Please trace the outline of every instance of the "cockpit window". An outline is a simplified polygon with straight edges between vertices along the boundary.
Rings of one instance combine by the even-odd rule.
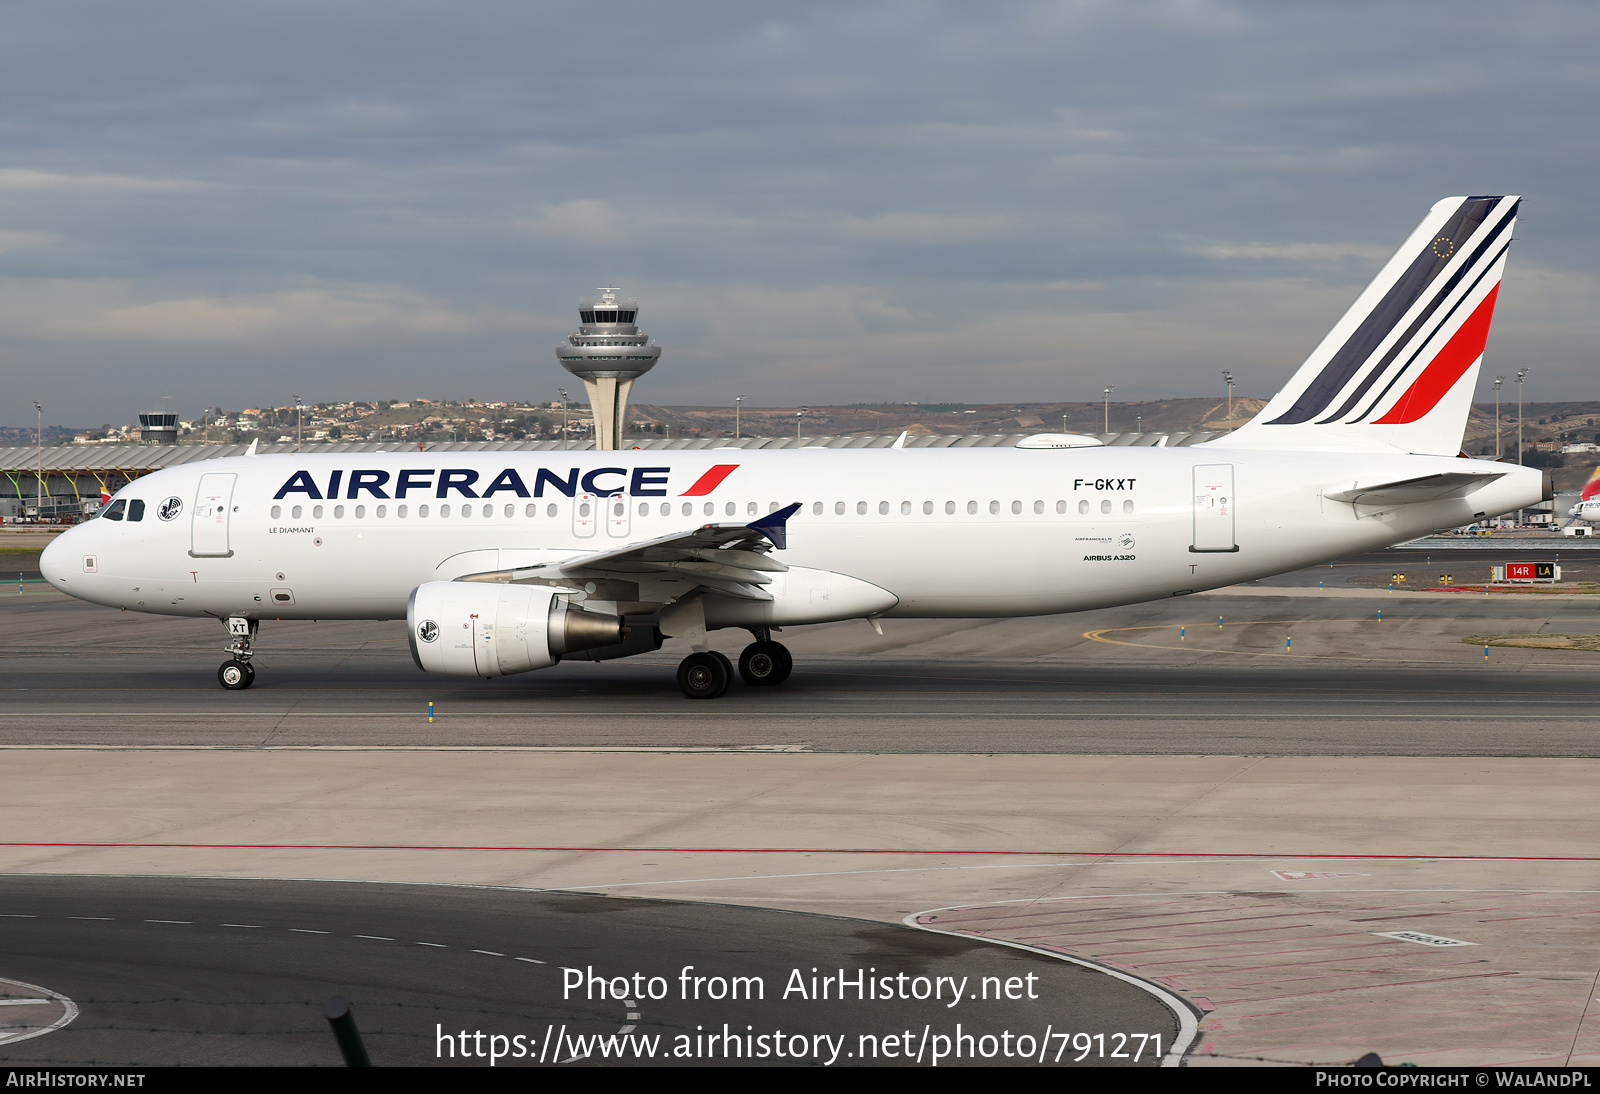
[[[100,514],[102,518],[115,521],[120,521],[124,519],[124,513],[126,506],[126,500],[118,500],[113,502]]]
[[[142,521],[145,511],[145,501],[138,499],[129,500],[127,514],[127,520],[131,522],[137,522]]]

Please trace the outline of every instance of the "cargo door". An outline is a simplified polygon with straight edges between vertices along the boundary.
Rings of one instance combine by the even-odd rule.
[[[1235,541],[1235,522],[1234,469],[1231,464],[1196,465],[1193,470],[1193,525],[1192,552],[1233,552],[1239,550]]]
[[[603,502],[603,499],[597,499],[593,494],[579,494],[573,499],[572,526],[574,536],[578,538],[589,538],[595,535],[597,520],[597,502]]]
[[[604,506],[606,511],[606,527],[609,536],[615,538],[627,538],[631,532],[631,498],[623,493],[606,498],[600,499],[600,504]]]
[[[192,557],[230,557],[232,553],[229,544],[229,524],[233,492],[237,475],[233,473],[208,473],[201,476],[191,518],[191,546],[190,553]]]

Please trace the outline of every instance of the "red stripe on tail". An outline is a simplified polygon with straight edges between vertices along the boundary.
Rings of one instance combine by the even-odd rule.
[[[735,464],[720,464],[712,467],[706,472],[686,491],[680,496],[689,497],[706,495],[713,491],[735,470],[741,465]]]
[[[1483,354],[1498,292],[1498,283],[1412,385],[1382,418],[1377,419],[1373,424],[1408,424],[1420,419],[1430,412],[1471,366]]]

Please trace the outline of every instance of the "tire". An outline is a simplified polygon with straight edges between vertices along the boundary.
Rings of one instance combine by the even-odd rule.
[[[251,686],[255,677],[255,671],[249,663],[230,658],[219,667],[217,675],[219,684],[226,690],[242,690]]]
[[[758,641],[750,644],[741,653],[738,672],[744,681],[752,686],[773,686],[783,683],[792,672],[793,660],[787,648],[780,643],[772,641]]]
[[[724,694],[730,685],[732,676],[731,665],[727,658],[714,652],[692,654],[680,663],[677,673],[678,684],[684,695],[691,699],[714,699]]]

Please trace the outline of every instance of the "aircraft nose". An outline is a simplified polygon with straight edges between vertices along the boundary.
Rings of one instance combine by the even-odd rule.
[[[83,546],[83,534],[86,530],[85,525],[66,530],[47,545],[40,557],[40,570],[46,581],[58,588],[67,588],[73,568],[70,561]]]

